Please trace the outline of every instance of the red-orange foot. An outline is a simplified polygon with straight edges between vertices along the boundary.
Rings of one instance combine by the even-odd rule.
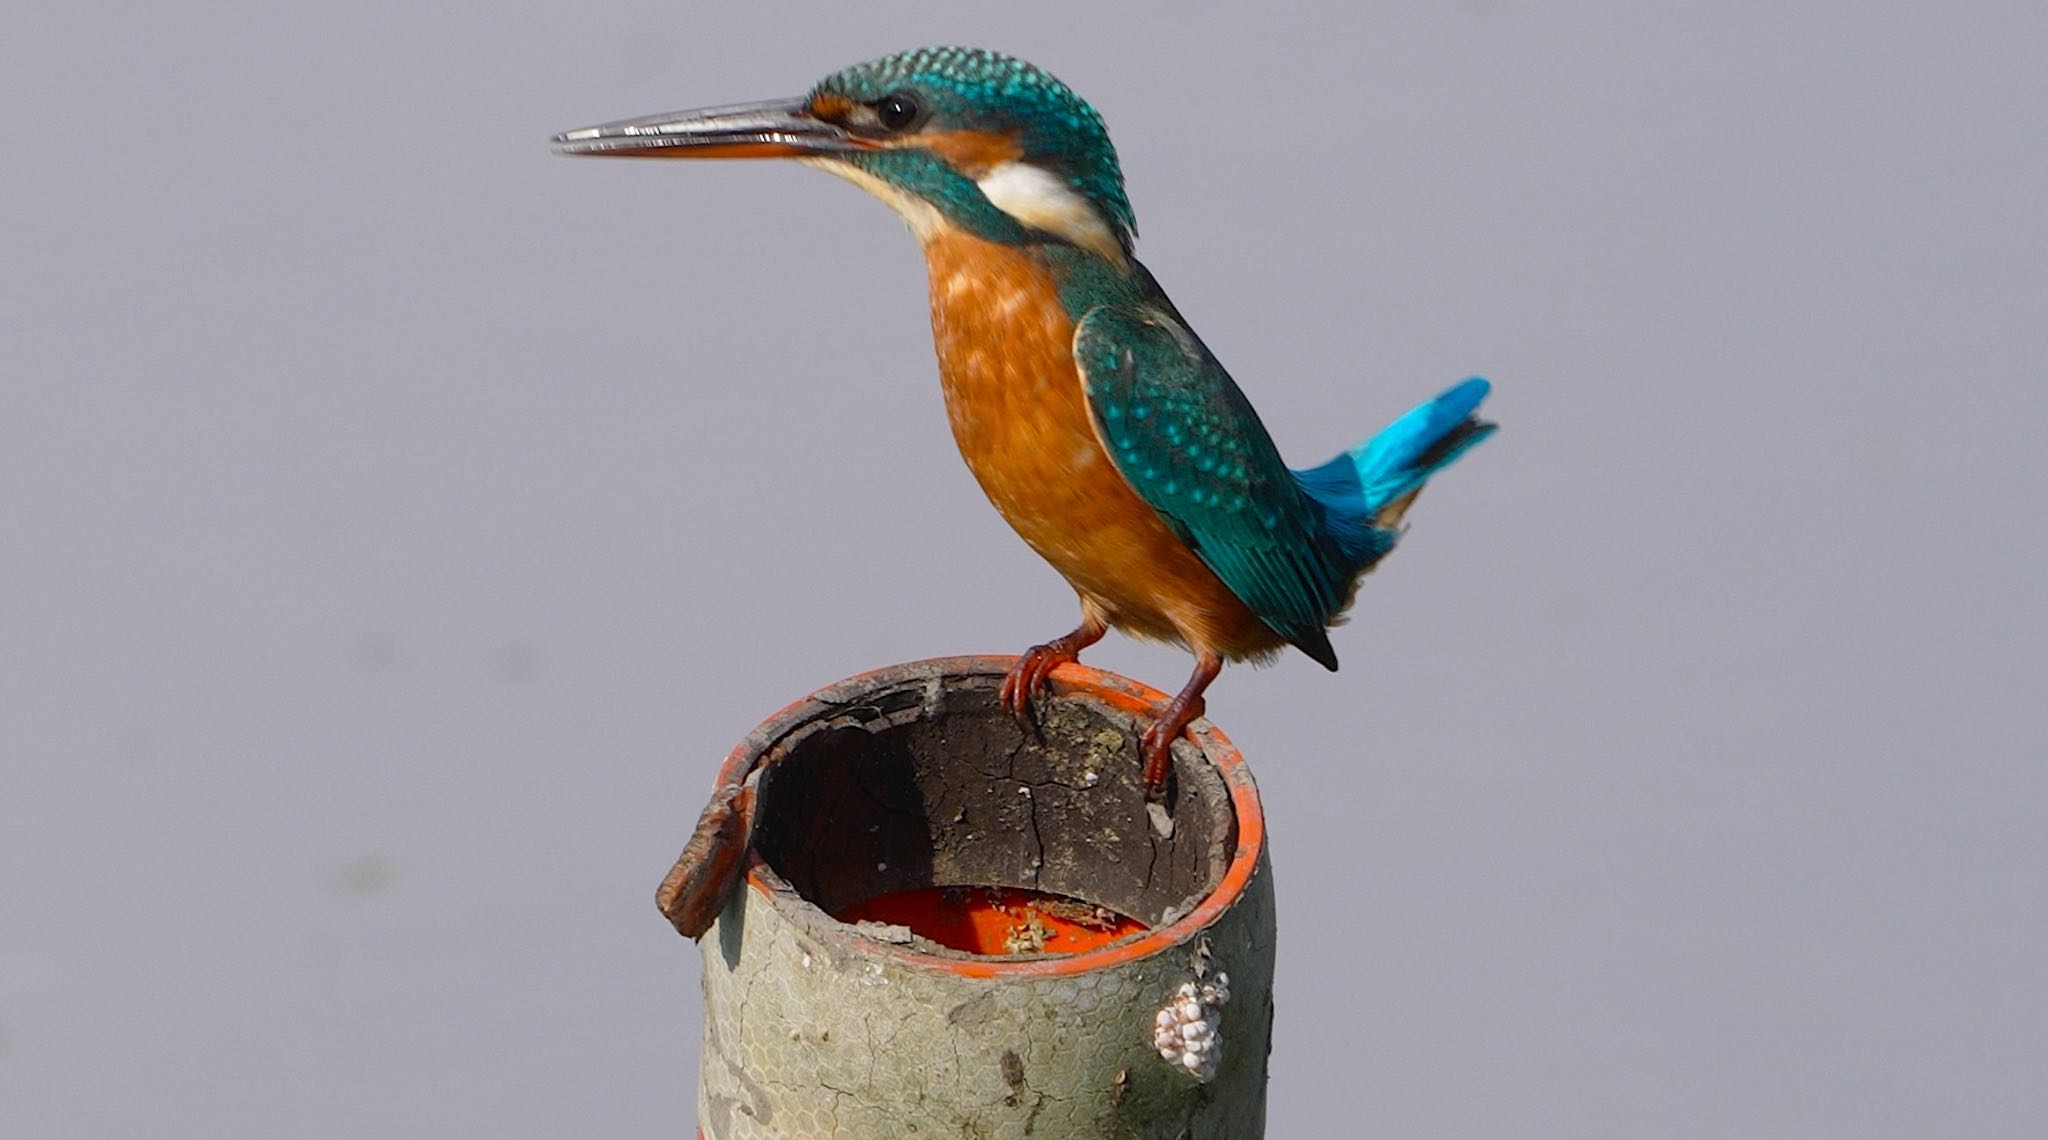
[[[1152,724],[1145,730],[1140,741],[1140,752],[1144,762],[1143,779],[1146,801],[1150,806],[1164,802],[1171,761],[1171,746],[1193,720],[1203,715],[1205,708],[1203,692],[1221,671],[1222,658],[1212,653],[1203,653],[1198,658],[1194,672],[1179,694],[1169,701]]]
[[[1085,617],[1083,623],[1070,633],[1047,643],[1033,646],[1022,655],[1005,676],[999,691],[999,699],[1027,728],[1031,727],[1031,703],[1036,694],[1046,687],[1049,675],[1058,665],[1078,661],[1078,652],[1101,640],[1106,632],[1106,624]]]

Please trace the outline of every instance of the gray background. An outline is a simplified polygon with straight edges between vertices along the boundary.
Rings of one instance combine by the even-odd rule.
[[[1404,550],[1367,584],[1333,676],[1303,659],[1225,674],[1210,707],[1259,770],[1274,827],[1283,938],[1271,1133],[1276,1137],[2036,1137],[2048,1132],[2042,518],[2048,324],[2048,6],[1821,3],[1392,4],[1248,10],[995,4],[894,6],[57,4],[12,8],[0,52],[5,238],[0,463],[0,1130],[8,1137],[687,1137],[697,1035],[697,958],[650,904],[727,747],[781,703],[845,674],[922,655],[1018,649],[1072,625],[1072,597],[986,507],[953,451],[937,395],[917,250],[890,214],[846,185],[795,167],[574,162],[549,155],[548,132],[627,114],[799,92],[837,65],[925,42],[980,42],[1042,61],[1102,108],[1120,142],[1150,266],[1252,395],[1290,458],[1316,462],[1463,374],[1493,375],[1502,432],[1425,496]],[[1185,657],[1112,639],[1091,660],[1172,688]]]

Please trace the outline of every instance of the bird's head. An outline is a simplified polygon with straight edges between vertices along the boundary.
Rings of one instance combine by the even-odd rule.
[[[944,47],[913,50],[849,67],[824,78],[804,97],[645,117],[566,132],[555,138],[560,150],[572,154],[665,157],[791,157],[839,173],[884,199],[925,239],[949,226],[992,240],[1021,244],[1050,240],[1070,243],[1121,265],[1128,256],[1136,229],[1117,158],[1100,115],[1063,83],[1025,61],[986,50]]]

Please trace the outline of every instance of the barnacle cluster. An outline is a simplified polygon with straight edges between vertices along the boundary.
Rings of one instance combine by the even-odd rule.
[[[1221,1060],[1222,1042],[1220,1036],[1221,1008],[1230,998],[1228,974],[1220,971],[1205,981],[1189,981],[1181,984],[1155,1017],[1154,1045],[1163,1059],[1205,1083],[1214,1077]]]

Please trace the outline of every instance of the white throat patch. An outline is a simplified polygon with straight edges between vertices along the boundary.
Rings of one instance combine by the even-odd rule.
[[[1098,254],[1119,265],[1125,262],[1125,254],[1112,228],[1086,199],[1071,189],[1061,178],[1039,167],[1016,159],[998,165],[976,183],[991,204],[1026,226],[1055,235]]]
[[[799,162],[837,175],[863,188],[892,208],[906,223],[921,243],[929,240],[948,226],[936,207],[849,163],[819,158],[801,158]]]

